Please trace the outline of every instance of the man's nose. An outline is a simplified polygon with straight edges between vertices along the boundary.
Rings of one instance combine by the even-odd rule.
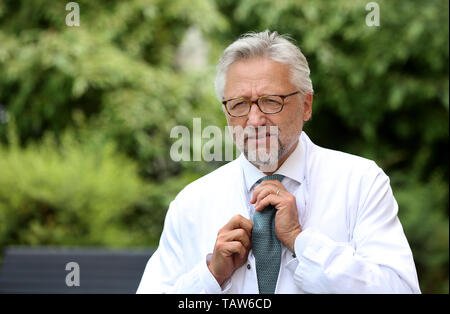
[[[256,103],[252,102],[254,103],[251,105],[250,111],[248,115],[248,118],[247,125],[256,126],[254,127],[265,125],[266,123],[266,116],[259,108],[256,104]]]

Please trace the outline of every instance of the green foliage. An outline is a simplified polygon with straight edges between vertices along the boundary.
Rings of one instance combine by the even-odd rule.
[[[392,182],[397,188],[395,195],[400,207],[399,217],[402,222],[410,244],[412,247],[416,264],[419,271],[419,281],[425,292],[432,292],[436,291],[445,292],[448,288],[448,269],[442,266],[448,264],[449,231],[448,218],[448,179],[439,174],[434,175],[428,182],[420,182],[409,178],[404,174],[397,173]]]
[[[377,1],[380,8],[380,27],[368,27],[365,23],[367,1],[259,0],[182,0],[80,1],[80,27],[68,27],[65,23],[67,1],[25,1],[5,0],[0,2],[0,148],[0,248],[12,244],[37,244],[126,246],[157,245],[165,213],[173,197],[189,182],[216,168],[220,163],[192,162],[176,163],[169,158],[171,144],[170,131],[174,125],[185,125],[192,131],[192,118],[201,116],[203,125],[225,126],[225,119],[213,89],[214,65],[224,48],[243,33],[268,29],[290,34],[308,59],[314,88],[313,118],[304,128],[317,144],[374,159],[391,178],[392,187],[399,204],[399,215],[413,251],[423,292],[448,292],[448,133],[449,125],[448,0]],[[193,27],[200,30],[209,49],[208,66],[186,70],[178,61],[180,45],[188,29]]]
[[[16,132],[10,131],[9,146],[0,145],[0,224],[0,245],[11,243],[18,243],[36,245],[97,245],[122,246],[136,243],[136,233],[121,221],[134,206],[143,202],[149,188],[138,175],[135,162],[118,153],[114,143],[97,136],[88,137],[85,133],[81,139],[68,129],[58,142],[51,133],[45,135],[39,144],[30,143],[24,148],[18,146]]]
[[[24,2],[8,1],[0,3],[0,107],[6,106],[9,116],[16,117],[20,145],[31,142],[38,147],[46,131],[58,141],[66,128],[78,127],[73,112],[81,112],[86,119],[86,127],[105,141],[116,146],[116,150],[135,160],[138,166],[137,171],[148,188],[132,201],[119,220],[127,229],[134,229],[133,238],[111,233],[99,233],[98,242],[110,245],[124,243],[132,245],[157,245],[165,212],[170,202],[184,185],[214,168],[210,165],[172,162],[169,157],[171,127],[178,125],[192,125],[192,117],[205,115],[211,116],[202,121],[215,126],[221,114],[220,107],[210,106],[216,102],[213,90],[203,87],[211,84],[214,73],[212,66],[196,73],[185,73],[177,69],[174,60],[178,45],[188,26],[194,25],[207,32],[223,26],[224,20],[214,9],[214,4],[202,1],[137,1],[110,1],[107,5],[93,1],[78,1],[81,13],[81,28],[69,28],[64,24],[66,1],[60,1],[50,6],[44,1]],[[18,224],[17,232],[26,233],[27,240],[11,236],[1,243],[33,244],[46,242],[34,237],[25,224]],[[90,236],[67,231],[61,238],[61,243],[70,244],[94,243]],[[73,202],[91,202],[92,194],[84,190],[73,197]],[[7,125],[0,122],[0,140],[6,141]],[[16,163],[25,162],[20,156],[24,151],[13,155],[8,155],[9,160],[17,159]],[[68,205],[58,202],[51,205],[63,212]],[[14,178],[4,176],[2,185],[9,186]],[[68,228],[65,219],[57,227]],[[46,220],[46,211],[36,215]],[[71,160],[64,160],[65,167],[70,167]],[[28,198],[22,197],[24,204],[31,202]],[[84,134],[88,143],[92,136]],[[66,177],[67,173],[62,171],[59,176]],[[103,189],[111,184],[105,182]],[[117,193],[111,185],[113,195]],[[122,167],[116,161],[115,167]],[[33,150],[28,155],[32,159]]]

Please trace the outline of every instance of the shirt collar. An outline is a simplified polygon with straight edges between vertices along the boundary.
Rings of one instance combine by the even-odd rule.
[[[292,153],[275,173],[283,175],[301,184],[302,184],[305,178],[305,161],[306,156],[305,151],[305,143],[300,137],[298,143],[298,144]],[[242,153],[240,157],[241,162],[241,166],[243,170],[244,179],[247,190],[248,193],[257,181],[266,175],[248,161]]]

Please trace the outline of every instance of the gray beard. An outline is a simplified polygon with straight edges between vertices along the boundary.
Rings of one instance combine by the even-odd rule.
[[[257,132],[255,128],[249,128],[245,130],[238,127],[230,130],[237,148],[243,153],[247,160],[264,172],[273,172],[277,170],[279,161],[282,158],[289,152],[295,142],[291,143],[287,146],[281,143],[278,128],[275,131],[271,130],[271,136],[268,149],[266,145],[262,145],[256,149],[257,145],[250,147],[249,143],[244,141],[244,136],[247,135],[253,137]],[[265,132],[265,129],[259,132]]]
[[[282,144],[279,138],[277,140],[277,149],[271,146],[268,154],[264,151],[262,154],[254,150],[249,153],[248,146],[245,147],[243,153],[247,160],[259,168],[262,172],[275,172],[278,168],[278,164],[279,160],[285,156],[290,150],[295,142],[295,141],[288,146]]]

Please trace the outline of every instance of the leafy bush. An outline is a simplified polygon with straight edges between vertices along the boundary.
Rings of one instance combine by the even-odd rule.
[[[449,284],[448,279],[448,269],[444,265],[448,265],[449,229],[448,210],[449,206],[448,191],[448,181],[441,173],[434,173],[428,182],[422,182],[413,179],[403,173],[397,173],[391,177],[395,195],[399,206],[399,216],[411,247],[413,251],[419,278],[419,282],[423,291],[427,293],[437,291],[444,292],[448,291]]]
[[[99,137],[79,139],[70,131],[66,131],[59,142],[51,134],[47,134],[39,144],[31,143],[24,148],[19,147],[12,131],[10,135],[10,143],[8,147],[0,146],[0,246],[10,243],[34,245],[94,245],[123,246],[136,243],[136,235],[132,227],[123,223],[122,219],[135,206],[144,200],[148,187],[138,175],[136,163],[123,155],[118,153],[114,143],[110,141],[104,141]]]

